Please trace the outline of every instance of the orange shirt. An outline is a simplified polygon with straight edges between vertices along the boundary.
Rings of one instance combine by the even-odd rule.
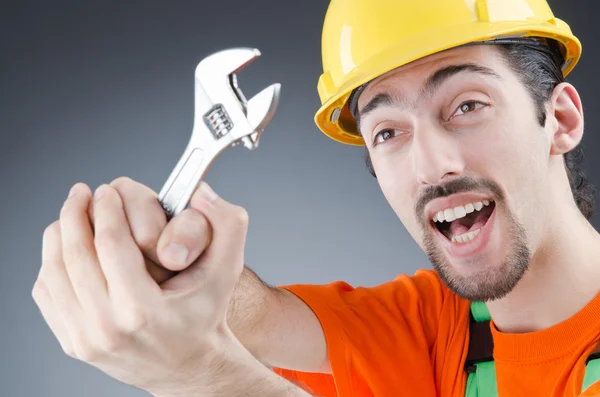
[[[458,297],[447,288],[434,270],[418,270],[414,276],[400,275],[391,281],[375,287],[353,287],[341,281],[325,285],[301,285],[279,286],[297,295],[315,312],[325,331],[332,374],[315,374],[277,368],[273,370],[317,396],[362,397],[433,396],[464,397],[467,374],[463,369],[469,346],[469,302]],[[600,293],[575,315],[563,322],[545,330],[524,334],[505,334],[497,331],[492,320],[490,325],[494,341],[494,352],[499,396],[580,397],[585,368],[585,361],[600,339]],[[600,396],[600,382],[587,389],[585,396]]]

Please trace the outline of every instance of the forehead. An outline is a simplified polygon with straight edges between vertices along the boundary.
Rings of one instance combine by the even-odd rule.
[[[435,71],[446,66],[458,64],[470,63],[483,66],[493,70],[500,75],[506,75],[506,66],[500,53],[494,45],[473,45],[463,47],[455,48],[431,55],[395,69],[380,76],[370,82],[359,96],[358,101],[358,107],[361,108],[375,96],[383,91],[388,91],[402,87],[404,92],[417,92],[421,87],[424,81]]]

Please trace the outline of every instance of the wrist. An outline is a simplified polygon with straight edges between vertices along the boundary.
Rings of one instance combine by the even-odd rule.
[[[227,396],[268,397],[311,397],[307,393],[260,363],[234,336],[221,345],[221,349],[197,369],[197,374],[192,374],[186,384],[174,384],[172,389],[150,393],[155,397],[223,397]]]
[[[150,393],[154,397],[224,397],[235,396],[258,397],[314,397],[312,395],[277,374],[259,363],[255,366],[249,367],[248,366],[242,367],[238,365],[237,369],[246,370],[241,372],[228,372],[232,368],[225,367],[221,368],[223,372],[228,374],[220,378],[216,378],[210,384],[192,385],[188,385],[185,390],[154,393]]]
[[[219,364],[221,369],[218,374],[213,380],[210,392],[206,394],[206,397],[224,397],[235,396],[258,397],[311,397],[307,393],[279,375],[263,364],[237,339],[234,339],[232,348],[227,350],[227,354]]]

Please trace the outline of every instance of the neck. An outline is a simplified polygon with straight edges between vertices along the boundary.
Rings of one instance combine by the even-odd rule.
[[[557,211],[551,216],[553,228],[547,226],[543,241],[538,246],[529,264],[529,269],[516,287],[504,298],[486,304],[498,331],[506,333],[523,333],[537,331],[551,327],[573,316],[595,297],[600,291],[600,235],[573,205],[567,211]]]

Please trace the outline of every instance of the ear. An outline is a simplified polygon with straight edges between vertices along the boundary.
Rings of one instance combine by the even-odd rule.
[[[582,139],[584,122],[581,100],[577,91],[570,83],[560,83],[554,90],[548,108],[548,118],[546,127],[551,129],[550,132],[552,136],[550,151],[550,155],[562,155],[572,150],[578,146]]]

